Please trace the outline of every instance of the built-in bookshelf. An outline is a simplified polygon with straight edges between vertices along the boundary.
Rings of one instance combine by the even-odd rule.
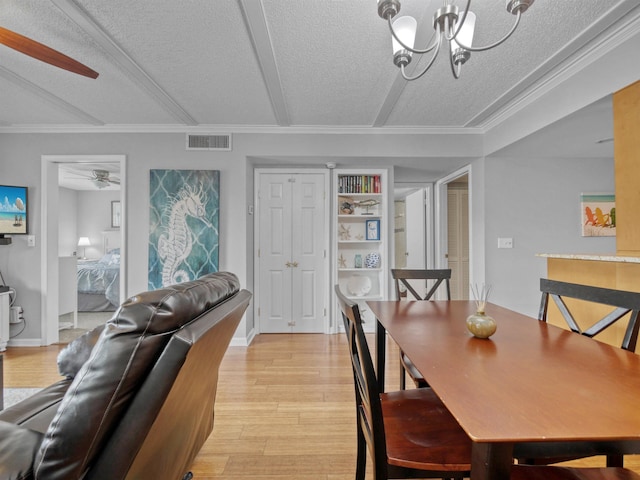
[[[387,291],[388,265],[388,249],[386,191],[386,170],[334,170],[335,199],[333,216],[335,229],[334,250],[334,277],[342,292],[350,298],[358,301],[365,324],[365,329],[372,332],[375,327],[375,320],[366,305],[367,300],[384,300]]]

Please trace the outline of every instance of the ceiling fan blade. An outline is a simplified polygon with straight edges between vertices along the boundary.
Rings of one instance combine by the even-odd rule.
[[[95,79],[99,74],[93,70],[79,62],[49,47],[29,38],[2,27],[0,27],[0,43],[29,56],[44,62],[74,73]]]

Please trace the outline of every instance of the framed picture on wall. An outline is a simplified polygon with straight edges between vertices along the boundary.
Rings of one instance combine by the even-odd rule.
[[[152,290],[173,284],[196,279],[206,274],[218,271],[219,243],[220,170],[194,170],[150,169],[149,201],[148,288]]]
[[[378,219],[366,220],[366,240],[380,240],[380,220]]]
[[[121,225],[121,205],[120,201],[111,201],[111,228],[119,228]]]
[[[597,194],[581,193],[581,214],[582,236],[588,237],[605,236],[616,236],[616,220],[615,195],[611,193],[602,194],[596,193]]]

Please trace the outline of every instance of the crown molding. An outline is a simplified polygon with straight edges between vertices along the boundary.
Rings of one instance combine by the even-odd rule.
[[[338,127],[332,126],[295,126],[289,127],[267,126],[219,125],[200,125],[196,126],[144,124],[126,125],[105,125],[97,126],[76,124],[60,125],[45,125],[16,125],[0,126],[0,134],[51,134],[83,133],[90,134],[107,134],[124,133],[128,134],[145,133],[159,133],[170,134],[174,133],[207,134],[273,134],[328,135],[482,135],[484,130],[477,127],[379,127],[357,126]]]
[[[525,109],[553,90],[557,88],[606,55],[614,51],[632,38],[640,33],[640,7],[635,2],[626,2],[626,10],[622,10],[621,5],[611,11],[607,17],[612,22],[619,17],[623,17],[622,21],[612,30],[603,35],[592,37],[583,48],[579,49],[571,56],[567,56],[566,50],[568,46],[542,65],[539,70],[548,70],[543,74],[539,71],[530,75],[539,76],[540,80],[529,86],[518,96],[501,108],[497,109],[495,114],[487,117],[482,121],[478,123],[478,127],[487,132],[497,127],[519,112]],[[482,117],[482,113],[476,118]],[[526,82],[525,78],[521,83]],[[633,7],[628,5],[633,3]],[[495,102],[500,102],[500,98]],[[491,106],[486,110],[491,110]]]

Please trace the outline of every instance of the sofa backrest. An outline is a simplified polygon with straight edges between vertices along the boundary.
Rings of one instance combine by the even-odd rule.
[[[236,329],[250,301],[251,293],[243,290],[173,336],[162,355],[145,381],[129,409],[95,464],[88,473],[84,480],[141,479],[180,479],[189,469],[200,449],[211,433],[214,420],[214,404],[217,392],[219,366]],[[175,370],[169,376],[174,380],[170,385],[162,381],[170,370]]]
[[[149,431],[156,425],[156,417],[163,411],[167,395],[178,391],[177,380],[193,376],[199,360],[205,369],[216,369],[212,363],[221,359],[251,296],[247,291],[240,292],[238,278],[233,274],[222,272],[205,276],[200,279],[137,295],[126,301],[107,324],[90,355],[75,376],[45,436],[34,465],[36,478],[51,480],[81,478],[125,478],[113,475],[89,477],[87,471],[98,471],[97,465],[120,463],[120,457],[115,454],[101,460],[106,452],[114,449],[112,438],[136,437],[126,443],[129,458],[123,458],[127,472]],[[181,395],[191,396],[189,388],[184,386]],[[200,341],[216,349],[209,351]],[[202,351],[202,355],[192,355],[190,351]],[[144,475],[136,478],[164,478]],[[215,339],[220,329],[222,340]],[[194,450],[198,442],[190,441]],[[230,315],[218,316],[223,310]],[[163,456],[159,449],[156,456]]]

